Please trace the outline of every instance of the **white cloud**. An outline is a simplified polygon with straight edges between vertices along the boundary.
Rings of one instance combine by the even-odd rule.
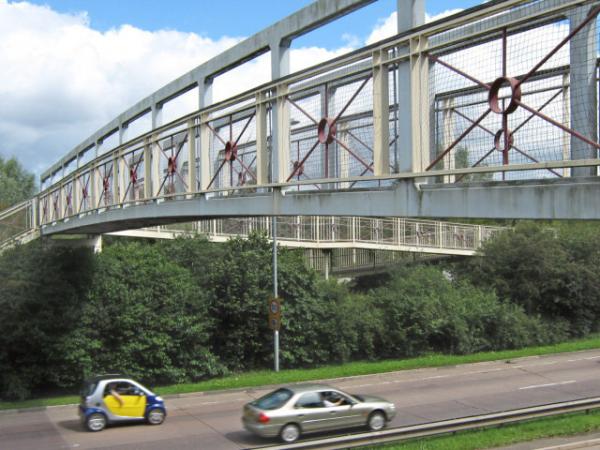
[[[238,42],[243,38],[224,36],[214,40],[197,34],[166,30],[150,32],[126,24],[102,33],[90,27],[87,14],[61,14],[46,6],[0,0],[0,99],[0,155],[4,157],[14,156],[32,172],[40,173],[84,139],[127,108],[165,84]],[[265,55],[217,79],[214,88],[214,100],[222,99],[267,81],[270,74],[269,57]],[[291,56],[291,69],[295,71],[346,52],[360,44],[349,34],[346,47],[332,51],[317,47],[294,49]],[[172,110],[185,106],[196,99],[191,96]]]
[[[212,40],[195,34],[172,31],[149,32],[127,25],[102,33],[90,28],[87,15],[60,14],[45,6],[37,6],[24,2],[14,3],[0,0],[0,99],[0,154],[6,157],[14,155],[32,171],[40,172],[82,140],[122,111],[176,77],[238,42],[240,38],[228,37]]]

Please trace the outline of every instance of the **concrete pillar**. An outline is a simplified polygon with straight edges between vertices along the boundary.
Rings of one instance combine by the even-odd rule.
[[[201,115],[200,132],[199,164],[199,187],[201,191],[208,189],[208,186],[211,180],[210,161],[210,144],[211,132],[207,125],[209,118],[209,114],[205,113]]]
[[[562,81],[563,86],[562,93],[562,123],[566,126],[570,128],[570,106],[569,83],[569,73],[564,73]],[[562,133],[562,159],[566,161],[570,159],[570,135],[567,133]],[[563,177],[567,177],[570,176],[570,168],[563,168],[562,173]]]
[[[207,189],[211,179],[210,162],[210,146],[211,134],[210,130],[207,126],[209,119],[209,113],[202,113],[199,126],[199,146],[198,150],[199,164],[198,182],[199,190],[202,191]],[[213,83],[211,79],[198,80],[199,94],[199,104],[201,110],[212,104],[213,87]]]
[[[197,182],[196,161],[197,157],[196,152],[196,129],[195,119],[190,119],[188,123],[188,174],[187,178],[188,190],[189,193],[193,193],[197,191]]]
[[[267,111],[266,96],[264,92],[257,93],[256,102],[257,102],[256,111],[256,169],[257,185],[267,184],[269,179],[268,172],[268,155],[267,128],[268,117],[267,116]]]
[[[272,113],[273,120],[272,139],[271,163],[272,177],[272,182],[285,182],[287,178],[289,170],[290,124],[290,117],[289,106],[285,98],[287,91],[287,86],[280,85],[275,92],[276,100],[274,103]],[[271,79],[276,80],[290,73],[290,41],[281,41],[270,44],[271,58]]]
[[[122,178],[125,171],[123,165],[124,167],[124,160],[119,156],[119,152],[116,152],[113,157],[112,184],[113,195],[112,196],[111,202],[116,205],[120,203],[120,198],[121,192],[124,192],[124,188],[122,186]]]
[[[389,133],[389,106],[388,67],[385,63],[387,59],[387,50],[383,51],[377,51],[373,56],[373,106],[374,138],[374,175],[385,175],[390,173],[390,156]]]
[[[152,197],[152,175],[151,171],[152,151],[152,144],[150,138],[146,138],[144,142],[143,159],[144,157],[144,198]]]
[[[118,134],[118,139],[119,145],[121,145],[128,140],[128,125],[126,124],[120,124]]]
[[[596,142],[598,138],[597,131],[597,109],[596,58],[598,47],[596,39],[596,19],[594,19],[574,36],[570,42],[570,59],[571,75],[570,86],[571,128],[577,131],[586,137]],[[574,136],[571,136],[571,160],[597,158],[597,149]],[[587,5],[576,8],[569,16],[570,28],[572,30],[585,20],[594,5]],[[593,167],[572,168],[571,176],[593,176],[597,174],[597,169]]]
[[[419,125],[415,112],[420,101],[419,96],[413,92],[414,86],[413,68],[416,62],[411,56],[410,60],[401,62],[398,67],[398,122],[399,168],[400,172],[415,172],[415,153],[418,149],[414,149],[413,129]],[[424,0],[397,0],[397,17],[398,33],[402,33],[424,23],[425,12],[424,7]],[[400,54],[409,49],[400,49]]]
[[[72,206],[73,214],[76,215],[80,212],[79,210],[79,206],[81,199],[80,193],[84,184],[81,182],[83,181],[80,173],[76,172],[74,175],[71,194],[71,202]]]
[[[452,144],[455,138],[454,134],[454,116],[453,112],[454,98],[443,100],[443,111],[442,115],[443,119],[443,132],[441,149],[437,150],[441,152]],[[455,160],[456,156],[456,150],[452,151],[443,158],[444,165],[444,169],[455,170],[456,162]],[[444,183],[455,183],[455,175],[448,175],[444,177]],[[467,161],[467,168],[468,166],[468,159]]]

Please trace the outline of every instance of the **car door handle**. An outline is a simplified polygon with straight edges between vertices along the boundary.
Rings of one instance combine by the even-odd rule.
[[[298,415],[296,416],[298,417],[304,417],[304,414],[300,414]]]
[[[330,414],[336,414],[336,411],[330,411]]]

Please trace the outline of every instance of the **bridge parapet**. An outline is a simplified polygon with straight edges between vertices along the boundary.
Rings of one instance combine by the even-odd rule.
[[[317,20],[309,21],[307,8],[272,27],[270,33],[260,33],[159,90],[84,142],[43,176],[44,189],[39,196],[40,223],[48,233],[76,228],[80,218],[117,210],[153,208],[161,203],[242,199],[271,195],[271,214],[286,215],[277,205],[279,196],[394,189],[402,179],[419,184],[439,183],[448,186],[477,181],[552,180],[582,175],[596,176],[598,164],[598,120],[597,1],[553,0],[511,0],[487,4],[421,27],[417,16],[401,34],[314,67],[289,75],[289,41],[300,34],[370,2],[355,0],[332,3],[322,0],[309,7],[318,9]],[[210,86],[214,77],[266,51],[271,51],[274,81],[219,103],[211,103]],[[160,124],[160,111],[165,104],[193,88],[199,88],[199,110],[166,124]],[[145,113],[152,114],[152,129],[101,154],[100,145],[111,132],[123,140],[123,130]],[[418,9],[420,2],[399,0],[399,16],[405,17],[408,6]],[[223,209],[219,215],[250,215],[244,210]],[[215,216],[214,209],[195,208],[196,216]],[[301,16],[304,21],[295,28],[284,30]],[[418,191],[406,186],[409,200]],[[84,165],[86,152],[96,155]],[[150,214],[146,214],[143,225],[151,224]],[[351,204],[344,214],[353,214]],[[136,211],[127,220],[140,216]]]

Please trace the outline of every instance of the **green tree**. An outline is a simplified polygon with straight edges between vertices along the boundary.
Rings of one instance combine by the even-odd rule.
[[[91,250],[81,249],[45,248],[40,241],[8,250],[0,255],[0,330],[0,368],[0,397],[21,399],[29,396],[33,390],[70,386],[80,381],[79,375],[72,370],[67,347],[72,345],[66,337],[79,326],[82,307],[93,272],[93,256]]]
[[[565,319],[571,324],[571,332],[575,335],[582,335],[598,329],[597,320],[600,315],[600,276],[594,269],[600,258],[600,238],[592,229],[587,233],[579,233],[576,228],[564,227],[561,232],[549,227],[529,222],[521,222],[512,230],[507,231],[486,242],[480,251],[481,256],[457,265],[456,275],[478,286],[495,290],[499,297],[520,305],[530,314],[540,314],[549,319]]]
[[[208,347],[211,317],[208,313],[207,295],[196,289],[189,271],[173,263],[154,245],[132,242],[110,246],[97,256],[97,268],[87,301],[83,310],[80,329],[72,338],[72,342],[83,342],[83,349],[73,361],[87,375],[91,373],[124,372],[152,384],[178,382],[203,379],[223,373],[223,368]]]
[[[15,204],[28,199],[32,197],[35,191],[34,175],[25,170],[14,157],[5,161],[0,155],[0,210],[7,208]]]

